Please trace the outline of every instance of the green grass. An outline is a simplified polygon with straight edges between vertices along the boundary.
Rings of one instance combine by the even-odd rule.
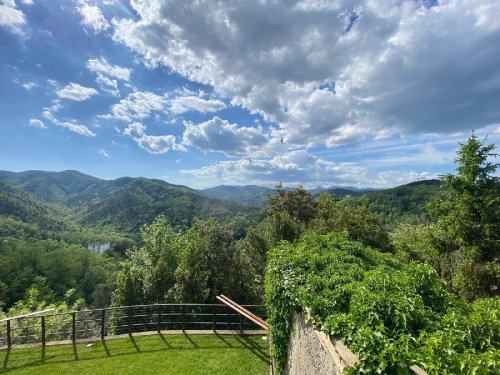
[[[107,374],[166,374],[173,375],[200,374],[235,375],[239,374],[252,375],[269,374],[268,341],[259,336],[184,335],[153,335],[109,340],[96,343],[87,349],[86,344],[47,346],[44,351],[41,347],[19,348],[0,351],[0,374],[90,374],[94,375]]]

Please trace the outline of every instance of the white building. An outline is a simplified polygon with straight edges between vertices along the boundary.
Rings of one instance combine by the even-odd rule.
[[[105,251],[111,248],[111,243],[109,242],[96,242],[88,245],[88,249],[100,254]]]

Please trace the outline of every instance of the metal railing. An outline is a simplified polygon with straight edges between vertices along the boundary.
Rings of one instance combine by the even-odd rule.
[[[46,314],[35,316],[29,315],[4,319],[0,323],[0,348],[8,348],[18,345],[40,343],[44,345],[49,342],[70,341],[74,342],[85,339],[103,339],[107,336],[144,332],[174,330],[185,332],[195,330],[208,330],[212,331],[229,330],[243,332],[249,330],[260,330],[261,328],[251,321],[223,304],[179,304],[170,304],[138,305]],[[266,315],[264,305],[242,305],[253,313],[265,319]]]

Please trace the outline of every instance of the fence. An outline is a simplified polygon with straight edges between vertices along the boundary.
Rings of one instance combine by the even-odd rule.
[[[103,338],[107,336],[141,332],[175,330],[181,331],[204,330],[216,331],[221,330],[229,330],[238,331],[242,333],[247,330],[261,330],[257,325],[225,305],[221,304],[154,304],[104,308],[100,309],[48,314],[37,316],[28,316],[9,318],[0,321],[0,348],[18,345],[40,343],[44,346],[47,342],[62,341],[74,341],[95,338]],[[265,319],[265,307],[261,305],[242,305],[255,314]]]

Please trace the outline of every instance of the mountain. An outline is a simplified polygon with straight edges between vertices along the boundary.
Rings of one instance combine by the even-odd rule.
[[[43,171],[31,170],[22,172],[0,171],[0,178],[4,179],[31,194],[47,202],[69,205],[76,203],[80,199],[85,200],[103,192],[108,186],[110,182],[87,175],[77,171],[70,170],[59,172],[49,172]]]
[[[425,180],[411,183],[384,190],[368,192],[357,196],[353,196],[348,199],[343,199],[341,203],[352,206],[364,206],[371,212],[377,215],[385,226],[390,230],[400,223],[417,224],[429,223],[432,219],[427,215],[426,205],[434,198],[444,194],[440,180]]]
[[[55,208],[41,201],[30,194],[0,178],[0,216],[9,218],[15,221],[28,224],[37,224],[41,229],[45,230],[58,231],[67,229],[68,225],[61,218],[61,213]]]
[[[141,178],[124,177],[113,180],[104,180],[75,171],[50,172],[40,171],[10,172],[0,170],[0,178],[5,178],[21,192],[43,202],[44,207],[52,207],[53,210],[60,209],[59,214],[66,221],[70,221],[88,228],[107,228],[121,232],[136,235],[142,225],[153,221],[155,217],[164,214],[175,227],[189,227],[196,217],[206,217],[210,215],[222,219],[254,212],[255,208],[245,204],[208,197],[193,189],[183,186],[170,184],[162,180]]]
[[[195,190],[182,186],[173,185],[161,180],[152,180],[144,178],[135,178],[121,185],[110,191],[79,206],[77,212],[79,222],[89,225],[109,225],[120,230],[128,232],[136,232],[144,223],[149,223],[156,217],[161,214],[166,216],[173,226],[182,227],[190,227],[195,217],[206,217],[210,215],[221,219],[231,216],[238,216],[256,211],[253,207],[239,203],[205,196]]]
[[[238,186],[220,185],[218,186],[201,190],[203,194],[218,198],[247,204],[258,207],[263,207],[266,203],[269,195],[274,195],[274,189],[261,186],[252,185]]]

